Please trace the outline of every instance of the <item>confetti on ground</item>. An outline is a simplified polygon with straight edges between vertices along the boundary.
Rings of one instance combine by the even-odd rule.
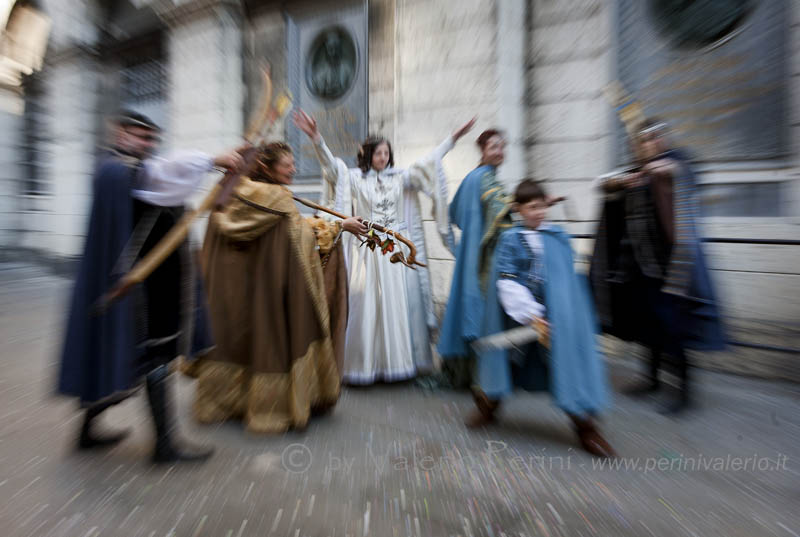
[[[799,537],[800,514],[794,505],[800,468],[800,389],[793,385],[701,371],[696,373],[700,407],[677,420],[654,413],[655,398],[638,401],[619,396],[601,426],[623,459],[602,464],[581,452],[565,418],[544,396],[521,395],[508,402],[496,427],[470,432],[461,422],[473,405],[468,394],[419,388],[414,383],[345,390],[333,414],[313,420],[306,431],[263,437],[246,434],[238,422],[205,427],[193,423],[190,413],[194,387],[190,379],[175,379],[180,433],[193,441],[216,445],[216,454],[207,464],[152,466],[148,459],[152,441],[151,423],[141,394],[107,411],[100,424],[108,429],[133,428],[132,436],[110,451],[78,452],[73,449],[80,420],[74,401],[52,397],[68,282],[33,267],[0,263],[0,410],[0,526],[4,537],[125,535],[148,536],[376,536],[463,537],[612,535],[620,537],[706,535]],[[306,472],[290,473],[282,465],[283,450],[300,443],[311,457]],[[611,367],[612,383],[619,386],[633,374],[631,363],[614,362]],[[735,471],[732,461],[739,457],[746,467]]]

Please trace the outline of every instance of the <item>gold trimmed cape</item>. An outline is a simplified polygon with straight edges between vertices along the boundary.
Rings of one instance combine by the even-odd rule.
[[[198,384],[193,413],[200,422],[211,423],[241,417],[249,431],[260,433],[278,433],[293,428],[305,428],[312,411],[326,410],[336,404],[340,391],[340,379],[330,335],[330,316],[325,294],[324,280],[314,232],[297,209],[290,192],[286,187],[243,178],[228,206],[210,217],[203,250],[203,262],[210,313],[216,347],[198,366]]]

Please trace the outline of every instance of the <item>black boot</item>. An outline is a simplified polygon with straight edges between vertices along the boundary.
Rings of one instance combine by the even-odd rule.
[[[207,447],[193,447],[185,445],[178,446],[171,436],[174,426],[170,423],[172,419],[169,406],[168,382],[169,372],[167,365],[162,365],[150,372],[146,378],[147,393],[156,431],[156,443],[153,458],[154,463],[161,463],[183,461],[203,461],[209,458],[213,453],[213,448]]]
[[[651,394],[657,392],[660,388],[660,384],[657,378],[648,377],[649,378],[626,387],[622,390],[622,394],[632,397],[639,397]]]
[[[685,351],[681,349],[676,352],[674,359],[677,372],[679,379],[679,389],[677,395],[673,396],[670,401],[663,406],[659,411],[662,415],[677,415],[687,410],[690,406],[690,393],[689,370],[689,365]]]
[[[622,390],[623,394],[633,397],[638,397],[654,393],[659,390],[660,386],[658,375],[659,374],[661,351],[657,348],[653,346],[650,350],[650,357],[648,367],[649,370],[647,378],[645,380],[627,387]]]
[[[665,404],[659,409],[659,413],[666,416],[675,416],[684,412],[690,407],[690,401],[687,389],[683,388],[679,390],[677,395],[672,397],[670,401]]]
[[[108,433],[103,435],[99,435],[93,432],[94,421],[101,413],[111,406],[119,402],[119,400],[113,400],[96,403],[86,409],[84,421],[81,430],[78,443],[78,449],[84,450],[95,448],[107,448],[117,444],[124,439],[130,434],[130,430],[126,430],[114,433]]]

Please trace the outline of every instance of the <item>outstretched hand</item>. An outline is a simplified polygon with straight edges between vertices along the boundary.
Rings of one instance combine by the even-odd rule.
[[[462,137],[468,132],[472,129],[476,121],[477,117],[473,117],[473,118],[459,128],[453,132],[452,137],[454,142],[458,141]]]
[[[244,167],[244,160],[241,154],[242,153],[241,149],[246,148],[244,145],[243,147],[232,150],[214,157],[213,164],[215,167],[222,168],[230,172],[237,173]]]
[[[320,139],[320,134],[318,129],[316,120],[308,114],[303,109],[298,109],[295,113],[293,119],[296,126],[309,137],[312,141],[316,142]]]

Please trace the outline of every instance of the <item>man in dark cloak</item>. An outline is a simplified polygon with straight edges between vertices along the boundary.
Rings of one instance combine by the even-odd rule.
[[[235,170],[243,163],[237,152],[230,152],[214,158],[198,152],[183,153],[169,160],[150,157],[159,140],[159,128],[148,117],[127,110],[118,117],[114,145],[99,160],[93,179],[93,200],[85,249],[79,267],[67,322],[58,386],[59,393],[78,397],[85,413],[78,444],[79,449],[113,446],[127,436],[127,431],[103,436],[95,432],[95,420],[106,409],[130,396],[143,376],[156,433],[154,461],[205,460],[213,450],[181,446],[173,439],[168,388],[169,362],[180,354],[188,355],[209,345],[208,338],[192,334],[192,321],[205,315],[201,304],[195,307],[193,303],[204,296],[191,281],[192,263],[187,244],[169,256],[135,292],[113,304],[106,312],[98,313],[95,308],[99,298],[110,289],[138,258],[146,254],[168,232],[181,216],[185,199],[215,166]]]
[[[660,386],[658,375],[663,354],[671,358],[680,382],[679,395],[662,409],[665,414],[681,412],[690,403],[689,368],[686,350],[721,350],[724,346],[723,332],[709,272],[706,267],[697,223],[698,213],[697,184],[688,159],[682,152],[669,147],[665,134],[666,126],[655,120],[647,120],[639,127],[635,147],[640,162],[629,173],[601,178],[599,186],[606,192],[606,198],[595,245],[590,275],[600,320],[604,331],[625,340],[638,342],[650,349],[650,360],[647,381],[626,390],[631,395],[655,392]]]

